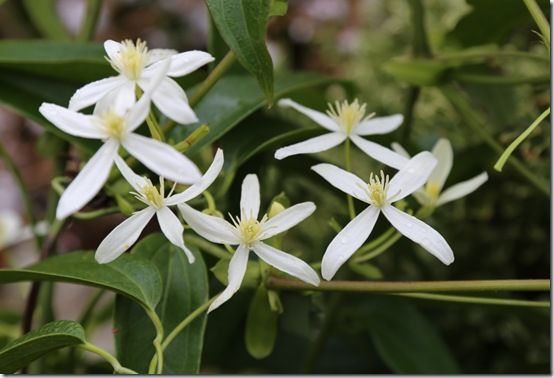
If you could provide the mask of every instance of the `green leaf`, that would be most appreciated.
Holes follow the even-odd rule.
[[[163,278],[163,286],[162,299],[155,309],[167,334],[189,314],[208,300],[208,288],[207,272],[201,254],[192,249],[197,261],[191,265],[182,251],[168,242],[162,234],[156,233],[144,238],[133,249],[130,255],[148,259],[157,266]],[[123,365],[139,372],[147,373],[150,360],[154,353],[152,341],[155,336],[155,331],[149,319],[137,305],[125,298],[118,296],[116,300],[115,320],[116,334],[116,346],[118,358]],[[207,314],[202,314],[170,343],[164,353],[163,374],[194,374],[199,372]]]
[[[368,322],[367,326],[373,341],[380,355],[391,370],[401,374],[452,374],[461,373],[447,346],[436,329],[423,314],[418,311],[416,307],[407,302],[388,298],[375,299],[367,316]]]
[[[271,0],[270,10],[269,12],[269,16],[283,16],[287,13],[288,7],[288,0]]]
[[[51,39],[62,40],[70,40],[71,36],[61,21],[56,11],[56,0],[43,0],[39,1],[33,0],[23,0],[22,3],[28,14],[33,24],[40,32],[44,36]]]
[[[74,321],[63,320],[47,323],[40,328],[32,331],[6,345],[0,352],[0,371],[3,373],[13,373],[40,357],[52,351],[65,347],[77,345],[85,342],[85,336],[84,331],[81,325]]]
[[[251,356],[257,359],[262,359],[270,355],[273,350],[277,334],[277,329],[278,313],[271,310],[267,290],[264,285],[260,285],[256,291],[250,305],[246,323],[245,334],[245,342],[247,350]]]
[[[127,254],[121,256],[113,262],[108,264],[98,264],[95,260],[93,251],[80,251],[52,257],[29,267],[20,269],[0,269],[0,283],[11,283],[25,281],[46,281],[67,282],[104,288],[124,295],[149,308],[154,308],[160,299],[162,283],[158,269],[150,262],[140,257]]]
[[[432,86],[441,84],[446,78],[447,71],[449,67],[440,62],[427,59],[396,59],[383,64],[383,70],[399,81],[418,86]]]
[[[269,106],[273,101],[273,64],[265,43],[265,37],[267,21],[270,13],[270,0],[245,0],[239,1],[217,0],[205,0],[213,20],[223,39],[236,56],[238,61],[256,78],[267,99]]]

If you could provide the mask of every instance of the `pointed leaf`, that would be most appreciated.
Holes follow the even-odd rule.
[[[246,348],[250,355],[257,359],[262,359],[270,355],[273,350],[277,334],[277,329],[278,313],[271,310],[268,296],[268,292],[264,285],[260,285],[256,291],[249,306],[249,310],[246,322],[245,337]]]

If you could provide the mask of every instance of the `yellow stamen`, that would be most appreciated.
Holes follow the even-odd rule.
[[[329,102],[327,113],[345,132],[348,135],[357,127],[359,123],[372,117],[373,113],[366,116],[366,104],[359,105],[357,98],[351,103],[344,101],[341,103],[337,101],[334,105]]]
[[[158,209],[164,206],[164,199],[158,190],[147,177],[146,179],[145,177],[146,183],[140,190],[140,193],[133,193],[137,199],[147,205],[152,206]]]
[[[101,123],[101,127],[104,128],[108,135],[113,138],[119,140],[123,135],[124,129],[124,118],[115,113],[112,109],[111,109],[101,114],[100,115]]]
[[[384,174],[382,170],[380,172],[380,176],[375,175],[371,172],[368,185],[368,191],[369,197],[371,201],[375,206],[380,207],[384,206],[386,204],[388,187],[389,185],[389,176]]]
[[[257,240],[262,230],[262,223],[257,220],[253,218],[244,219],[244,220],[238,217],[234,217],[229,214],[230,217],[234,225],[237,229],[243,242],[247,245]],[[264,222],[266,218],[265,215],[261,222]]]
[[[425,187],[425,190],[428,195],[434,200],[438,199],[438,197],[440,193],[440,186],[433,182],[428,182]]]
[[[138,38],[135,44],[134,42],[128,39],[121,42],[121,48],[117,57],[112,60],[112,59],[107,58],[114,69],[124,75],[131,80],[136,80],[140,78],[142,71],[148,62],[149,54],[146,43]]]

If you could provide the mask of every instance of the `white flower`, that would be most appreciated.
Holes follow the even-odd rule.
[[[162,232],[170,242],[183,250],[186,254],[190,263],[194,263],[194,257],[190,250],[184,245],[183,236],[183,226],[177,217],[168,207],[185,203],[202,193],[216,179],[222,168],[224,160],[223,151],[219,148],[211,165],[199,182],[195,183],[184,191],[178,194],[169,193],[167,197],[164,197],[163,179],[161,179],[160,192],[149,180],[134,173],[120,157],[116,156],[115,161],[122,174],[132,187],[136,190],[135,197],[148,207],[135,213],[115,228],[101,243],[97,249],[95,257],[99,263],[107,263],[113,261],[134,244],[149,221],[156,214]]]
[[[322,276],[329,281],[337,271],[368,238],[381,212],[400,233],[420,245],[446,265],[451,264],[454,260],[453,251],[443,237],[435,230],[420,220],[394,207],[392,203],[405,198],[423,185],[429,177],[437,162],[430,152],[422,152],[414,156],[389,182],[389,177],[384,175],[382,171],[380,176],[371,174],[369,182],[365,182],[355,175],[330,164],[318,164],[311,168],[338,189],[370,205],[359,214],[339,232],[329,245],[322,260]]]
[[[302,142],[278,149],[275,154],[275,158],[280,160],[292,155],[319,152],[325,151],[340,144],[348,138],[366,154],[388,166],[399,169],[409,161],[405,157],[380,145],[362,138],[361,136],[384,134],[394,131],[403,123],[403,117],[399,114],[377,118],[365,114],[366,104],[360,105],[357,100],[349,104],[345,101],[342,103],[336,102],[334,108],[331,103],[326,114],[305,107],[289,99],[282,99],[277,103],[282,107],[291,107],[302,113],[323,127],[331,132]]]
[[[436,143],[431,151],[438,161],[427,182],[423,188],[417,190],[413,194],[420,204],[427,205],[440,206],[465,196],[475,191],[488,180],[488,174],[484,172],[468,180],[458,183],[443,191],[442,190],[447,178],[451,171],[453,160],[453,152],[451,144],[447,139],[441,138]],[[406,150],[398,143],[392,143],[392,149],[408,158],[410,157]]]
[[[201,175],[195,164],[186,157],[167,144],[138,134],[134,132],[144,121],[149,111],[149,96],[163,77],[168,67],[167,59],[164,65],[157,66],[156,76],[151,82],[151,87],[145,92],[137,103],[129,109],[119,103],[107,108],[100,113],[92,115],[85,115],[54,104],[43,103],[39,110],[43,116],[60,129],[69,134],[80,137],[102,140],[104,143],[90,159],[70,185],[65,190],[59,201],[56,214],[58,220],[67,217],[80,209],[97,194],[106,181],[120,146],[124,148],[147,167],[158,174],[173,181],[185,184],[191,184],[200,179]]]
[[[210,306],[209,311],[213,310],[228,300],[239,289],[246,270],[250,249],[254,252],[260,259],[282,271],[287,273],[315,286],[319,285],[319,278],[314,270],[310,266],[300,259],[268,245],[262,241],[287,230],[294,226],[312,214],[316,207],[313,203],[309,202],[300,203],[284,210],[269,220],[266,214],[258,222],[258,216],[260,205],[260,195],[258,177],[254,174],[248,174],[243,181],[240,205],[241,217],[232,218],[232,224],[221,218],[204,214],[185,204],[179,205],[182,215],[191,228],[201,236],[214,243],[234,245],[239,245],[230,261],[228,271],[228,285]]]
[[[136,102],[136,85],[144,91],[148,88],[152,79],[162,60],[170,58],[170,66],[160,85],[152,95],[151,99],[161,112],[178,123],[185,124],[196,122],[197,117],[189,105],[187,97],[184,91],[171,77],[181,77],[214,60],[210,54],[200,51],[191,51],[179,53],[173,50],[158,49],[148,50],[145,42],[139,39],[135,44],[130,40],[125,40],[121,43],[109,40],[104,43],[107,59],[119,75],[103,79],[86,85],[75,92],[69,103],[69,109],[76,111],[96,103],[105,104],[119,103],[127,108]]]

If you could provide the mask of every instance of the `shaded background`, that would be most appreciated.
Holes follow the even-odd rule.
[[[374,261],[386,279],[403,280],[546,278],[550,276],[549,235],[549,199],[508,166],[501,175],[491,169],[498,156],[444,95],[443,88],[453,89],[467,100],[493,138],[505,147],[550,104],[548,52],[534,31],[536,27],[521,0],[442,1],[424,0],[422,10],[408,0],[373,1],[369,0],[290,0],[287,16],[272,18],[268,32],[268,43],[276,70],[312,70],[345,80],[349,83],[331,85],[324,91],[310,89],[294,95],[295,99],[323,111],[325,101],[357,96],[379,115],[405,113],[407,121],[396,133],[375,139],[386,146],[398,139],[411,153],[430,148],[440,136],[451,140],[455,153],[454,167],[445,187],[487,171],[491,179],[474,194],[438,209],[429,222],[445,236],[455,251],[456,262],[448,268],[405,239]],[[398,324],[422,328],[421,338],[438,338],[462,373],[546,373],[550,371],[550,311],[494,306],[449,304],[358,295],[347,296],[316,359],[309,361],[314,340],[321,327],[327,297],[284,293],[282,297],[286,312],[280,317],[277,343],[272,356],[258,362],[245,351],[243,336],[246,311],[253,292],[246,290],[209,317],[202,369],[205,373],[290,373],[308,370],[323,373],[375,373],[402,372],[417,361],[399,361],[379,335],[397,332],[391,339],[417,356],[417,346],[397,328]],[[220,199],[222,209],[238,197],[238,186],[245,173],[259,172],[266,204],[283,189],[294,203],[310,199],[318,204],[318,216],[309,219],[287,237],[284,250],[301,253],[307,261],[318,261],[334,233],[327,223],[332,216],[344,224],[348,219],[343,196],[307,170],[320,160],[341,163],[342,149],[320,154],[290,158],[280,162],[273,159],[273,151],[264,152],[241,167],[227,197]],[[209,16],[203,1],[112,1],[104,1],[94,41],[143,38],[150,46],[173,48],[180,51],[208,48]],[[53,162],[41,155],[41,127],[0,107],[0,136],[21,169],[37,205],[44,210]],[[538,55],[538,59],[499,57],[478,60],[448,70],[448,82],[435,78],[434,68],[424,70],[424,77],[390,71],[389,63],[399,56],[439,57],[474,46],[486,51],[523,51]],[[546,121],[513,153],[536,175],[550,179],[550,126]],[[122,218],[114,215],[95,222],[73,222],[60,240],[61,251],[93,248]],[[0,5],[0,38],[40,38],[18,1],[6,1]],[[21,313],[28,286],[23,284],[0,288],[0,337],[18,335],[16,313]],[[93,290],[65,284],[55,284],[55,314],[62,319],[77,319]],[[315,127],[299,115],[273,108],[256,112],[238,127]],[[25,224],[24,213],[18,192],[10,176],[0,163],[0,212]],[[19,242],[14,246],[1,249],[0,266],[20,266],[37,259],[32,242]],[[69,29],[77,32],[84,9],[83,1],[58,1],[58,11]],[[108,321],[98,326],[92,340],[112,350],[110,297],[101,302]],[[355,150],[354,171],[365,178],[377,165]],[[423,12],[429,43],[418,40],[417,12]],[[472,76],[500,78],[533,78],[532,83],[472,80]],[[0,243],[10,244],[17,235],[5,235],[0,224]],[[540,299],[546,295],[529,293],[516,296],[525,299]],[[388,227],[382,219],[374,231],[375,236]],[[92,357],[88,371],[102,370]],[[213,292],[221,285],[213,279]],[[549,4],[541,2],[546,12]]]

